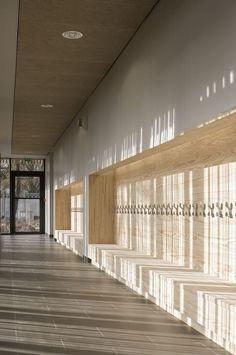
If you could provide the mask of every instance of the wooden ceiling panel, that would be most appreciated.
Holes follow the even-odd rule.
[[[39,100],[34,100],[30,101],[30,100],[25,101],[21,100],[15,101],[15,110],[16,110],[18,114],[18,118],[23,117],[21,116],[25,117],[34,115],[34,117],[38,115],[41,117],[45,117],[46,119],[50,119],[52,112],[49,111],[51,110],[41,108],[41,112],[39,115],[39,108],[43,100],[37,99]],[[73,101],[61,102],[56,102],[54,101],[53,115],[62,116],[63,118],[66,113],[72,117],[74,113],[77,110],[79,102],[78,101],[75,105]],[[15,122],[15,124],[20,124],[20,122]],[[43,102],[45,102],[44,98]]]
[[[53,128],[56,129],[55,124],[56,123],[57,126],[64,121],[64,115],[56,115],[57,117],[57,121],[55,122],[53,122],[53,120],[49,120],[50,116],[51,118],[50,114],[44,113],[46,114],[38,114],[38,113],[33,115],[30,113],[26,114],[19,114],[19,123],[17,123],[16,128],[17,130],[17,127],[24,127],[26,131],[31,125],[32,127],[37,124],[43,123],[43,124],[47,123],[47,129],[51,127],[55,127]],[[44,125],[44,130],[46,130],[45,127]],[[24,125],[27,124],[27,126]]]
[[[79,61],[88,62],[96,62],[101,63],[106,62],[111,64],[121,51],[127,41],[127,39],[131,37],[134,31],[133,29],[112,28],[107,29],[103,27],[93,26],[89,27],[87,26],[79,29],[85,36],[79,40],[74,41],[65,39],[62,34],[65,30],[75,27],[63,24],[51,23],[46,26],[42,23],[25,22],[20,28],[22,35],[22,40],[20,36],[18,43],[18,52],[20,56],[24,56],[24,54],[27,50],[27,58],[38,58],[39,60],[47,58],[52,60],[58,58],[62,60],[70,62],[70,58],[74,60],[79,57]],[[26,36],[30,32],[32,36]]]
[[[102,75],[106,72],[109,67],[110,63],[103,62],[101,63],[93,61],[88,62],[84,62],[77,58],[71,57],[65,60],[58,58],[51,59],[51,60],[47,58],[43,59],[32,58],[20,57],[19,55],[19,61],[17,66],[19,74],[22,72],[25,73],[37,73],[41,75],[43,73],[50,73],[52,72],[56,74],[66,74],[71,76],[75,75],[92,75],[90,76],[97,75]]]
[[[157,1],[149,0],[42,0],[33,0],[33,7],[32,4],[32,0],[24,0],[24,10],[21,16],[22,20],[26,21],[30,19],[34,22],[39,21],[43,19],[43,23],[51,23],[53,22],[65,24],[65,23],[79,26],[82,25],[92,25],[96,24],[98,26],[110,27],[114,26],[123,28],[126,27],[136,28],[137,24],[141,23],[144,18],[155,3]]]
[[[12,154],[22,154],[31,151],[35,154],[46,154],[52,147],[101,80],[134,33],[158,0],[42,0],[20,0],[16,81],[13,129],[12,138]],[[81,31],[84,36],[79,40],[68,40],[62,37],[62,31],[74,30]],[[53,109],[42,109],[41,104],[54,104]],[[42,140],[35,140],[32,136],[41,135]],[[42,135],[42,127],[46,134],[44,138]]]
[[[58,74],[53,72],[49,73],[42,73],[40,76],[38,72],[31,72],[33,73],[28,73],[24,76],[20,75],[18,79],[22,82],[19,85],[19,89],[23,89],[27,87],[34,89],[35,88],[49,88],[54,91],[61,90],[65,89],[66,90],[70,89],[71,91],[78,90],[85,91],[90,90],[94,88],[94,83],[99,83],[99,77],[92,76],[80,74],[80,75],[75,74],[74,76],[70,75],[62,74]],[[68,80],[68,77],[70,77],[71,80]]]
[[[76,90],[76,91],[61,87],[53,87],[53,92],[50,85],[41,86],[37,85],[37,82],[32,83],[32,85],[26,85],[22,84],[18,86],[16,86],[16,92],[19,91],[19,98],[23,99],[24,97],[28,102],[28,99],[32,100],[35,96],[35,99],[39,98],[41,99],[42,97],[41,104],[48,103],[53,100],[52,104],[54,104],[54,100],[58,98],[65,101],[74,99],[74,101],[79,101],[80,97],[83,99],[89,95],[91,91],[91,89],[81,88]],[[16,101],[18,98],[17,96]]]

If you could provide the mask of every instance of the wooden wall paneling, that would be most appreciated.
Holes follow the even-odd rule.
[[[188,216],[186,210],[184,216],[170,215],[157,215],[122,213],[112,213],[114,206],[149,205],[156,203],[163,204],[183,204],[227,202],[234,202],[235,195],[224,192],[234,189],[234,179],[236,148],[236,114],[235,113],[199,128],[194,129],[184,134],[167,143],[144,152],[110,167],[104,169],[90,176],[90,243],[107,243],[114,242],[125,247],[187,267],[193,268],[197,271],[205,271],[209,269],[211,274],[216,274],[212,268],[214,249],[220,241],[222,230],[226,228],[232,235],[231,230],[236,226],[229,227],[229,221],[214,223],[212,218],[208,216]],[[205,252],[206,244],[208,242],[210,255],[208,260]],[[203,240],[203,236],[207,230],[209,241]],[[216,186],[211,184],[213,180],[217,182]],[[222,264],[220,271],[226,267]],[[214,173],[218,175],[213,178]],[[233,200],[229,201],[231,196]],[[226,253],[224,257],[226,262]]]
[[[83,207],[83,178],[79,178],[78,180],[59,189],[55,191],[56,199],[56,229],[65,230],[70,230],[83,234],[83,212],[84,214]]]
[[[108,174],[102,175],[93,174],[89,176],[89,244],[109,244],[114,243],[114,216],[113,212],[114,194],[114,177],[113,172]]]
[[[113,169],[115,176],[114,206],[136,205],[140,204],[147,205],[155,203],[164,204],[170,203],[201,204],[210,204],[220,202],[224,204],[224,218],[207,216],[169,215],[153,215],[121,213],[115,214],[114,231],[116,243],[125,247],[129,247],[137,251],[202,272],[206,272],[213,276],[223,277],[227,280],[236,280],[235,273],[235,266],[231,254],[235,224],[235,213],[236,193],[235,189],[236,171],[236,127],[235,123],[236,115],[232,115],[201,128],[197,128],[173,141],[145,152],[145,153],[122,162],[117,165],[100,172],[101,174]],[[225,205],[227,201],[234,204],[234,218],[225,217],[226,210]],[[224,240],[230,245],[230,249],[224,245]],[[207,215],[209,210],[207,206]],[[215,215],[217,211],[215,207]]]
[[[55,191],[55,226],[56,230],[70,230],[71,228],[71,194],[70,189],[59,189]]]
[[[91,257],[93,262],[111,275],[151,300],[178,318],[186,322],[236,355],[236,343],[231,324],[217,315],[227,313],[227,319],[234,319],[235,288],[236,276],[236,151],[236,114],[232,115],[191,131],[163,145],[147,151],[98,172],[96,178],[104,176],[110,172],[114,173],[114,233],[116,246],[91,246]],[[154,213],[147,213],[149,204],[151,209]],[[158,211],[154,204],[159,206]]]

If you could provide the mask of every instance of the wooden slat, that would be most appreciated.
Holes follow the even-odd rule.
[[[113,224],[114,216],[113,212],[114,188],[114,179],[113,174],[107,174],[103,176],[98,176],[94,175],[90,175],[89,180],[89,243],[105,243],[109,244],[114,242],[114,222]]]
[[[70,230],[71,226],[71,222],[70,213],[71,208],[70,191],[66,189],[60,189],[55,191],[55,228],[58,230]]]

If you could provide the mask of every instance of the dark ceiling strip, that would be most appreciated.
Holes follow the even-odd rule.
[[[156,2],[151,8],[147,14],[141,22],[133,34],[124,46],[120,53],[119,54],[109,68],[101,79],[96,86],[82,104],[80,108],[72,118],[70,122],[59,137],[58,138],[48,153],[50,153],[57,144],[62,137],[69,128],[75,119],[77,115],[81,112],[85,105],[100,85],[104,79],[108,74],[111,70],[119,58],[125,50],[136,34],[140,28],[144,23],[149,16],[150,14],[153,10],[160,2],[162,0],[157,0]]]
[[[17,38],[16,51],[15,68],[15,75],[14,88],[13,105],[13,112],[12,127],[11,144],[11,153],[12,155],[13,139],[13,130],[15,118],[15,104],[16,88],[16,84],[17,68],[17,64],[18,50],[19,34],[19,30],[20,12],[20,8],[21,0],[19,0],[18,9],[18,14],[17,31]]]

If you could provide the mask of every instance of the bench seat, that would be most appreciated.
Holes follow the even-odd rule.
[[[55,234],[55,238],[57,241],[59,243],[64,246],[68,249],[73,251],[75,254],[80,256],[83,257],[84,253],[83,235],[84,234],[69,230],[57,230]]]
[[[197,330],[206,335],[220,345],[225,347],[229,351],[236,354],[236,284],[224,281],[214,276],[200,272],[169,262],[139,253],[136,251],[114,244],[89,244],[89,253],[92,263],[112,276],[155,303],[159,306],[179,319],[183,320]]]

